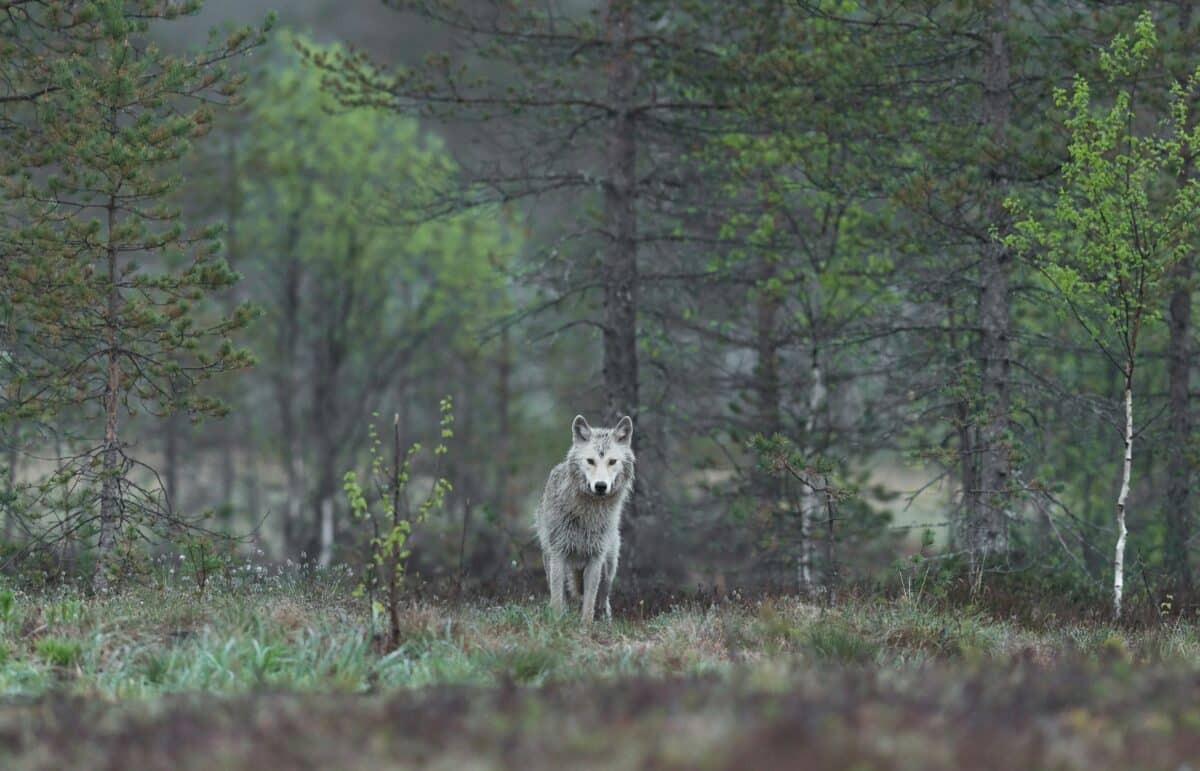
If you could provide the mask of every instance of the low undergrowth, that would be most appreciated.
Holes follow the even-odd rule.
[[[150,769],[307,767],[352,768],[743,768],[850,767],[862,769],[1043,768],[1079,769],[1178,768],[1200,756],[1200,640],[1196,624],[1178,619],[1134,629],[1090,621],[1029,624],[975,608],[919,599],[851,599],[831,609],[787,597],[678,603],[650,613],[639,604],[612,623],[582,629],[575,617],[555,618],[536,596],[520,602],[414,600],[403,607],[398,647],[384,645],[384,621],[369,622],[366,601],[354,598],[344,571],[311,576],[246,570],[249,578],[204,591],[169,581],[100,598],[60,589],[36,594],[0,588],[0,768],[15,771],[70,768]]]
[[[234,591],[197,593],[184,587],[140,588],[103,599],[62,591],[32,594],[0,589],[0,693],[33,697],[48,692],[95,695],[110,699],[143,699],[181,692],[237,694],[260,690],[359,693],[453,685],[486,686],[509,683],[536,686],[574,681],[711,676],[727,677],[836,668],[899,670],[941,663],[975,664],[1020,659],[1048,666],[1060,662],[1115,661],[1137,666],[1159,663],[1200,672],[1200,640],[1196,624],[1177,620],[1135,631],[1097,623],[1026,626],[965,607],[948,609],[917,601],[853,600],[829,609],[786,597],[712,604],[683,604],[641,619],[622,618],[584,630],[574,617],[554,618],[537,599],[514,604],[415,602],[403,608],[399,646],[387,651],[368,621],[365,603],[353,599],[343,580],[332,574],[311,579],[277,577]]]
[[[29,703],[0,702],[0,765],[11,771],[51,769],[202,769],[327,768],[550,769],[573,768],[738,769],[854,768],[862,771],[967,769],[1181,769],[1200,756],[1200,708],[1196,707],[1197,677],[1155,664],[1140,670],[1108,662],[1078,660],[1051,667],[1020,660],[969,665],[938,663],[919,668],[800,668],[766,677],[761,670],[740,670],[728,677],[628,677],[616,682],[558,682],[535,689],[508,683],[496,687],[440,686],[364,696],[264,692],[220,699],[196,694],[119,703],[57,693]]]

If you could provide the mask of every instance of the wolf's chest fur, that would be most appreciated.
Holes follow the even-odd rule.
[[[560,516],[547,523],[548,539],[557,552],[568,558],[582,560],[598,556],[607,550],[618,531],[620,506],[623,502],[624,495],[601,501],[588,500],[584,495],[562,507]]]

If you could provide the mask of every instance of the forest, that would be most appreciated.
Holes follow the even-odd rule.
[[[745,0],[0,0],[0,764],[7,768],[507,767],[688,768],[1180,768],[1200,757],[1199,445],[1192,397],[1200,212],[1200,11],[1190,0]],[[552,467],[582,450],[576,414],[598,429],[630,416],[628,499],[622,498],[611,621],[554,612],[535,517]]]

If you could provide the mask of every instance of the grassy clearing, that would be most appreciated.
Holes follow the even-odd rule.
[[[304,583],[279,581],[250,591],[197,594],[184,588],[139,589],[110,598],[16,594],[0,607],[0,693],[31,696],[52,692],[95,695],[110,699],[141,699],[182,692],[237,694],[261,689],[355,693],[447,685],[491,686],[508,682],[530,685],[636,677],[665,678],[842,666],[895,668],[956,661],[972,663],[1021,657],[1045,665],[1064,660],[1106,660],[1200,666],[1200,641],[1195,624],[1178,622],[1138,631],[1088,624],[1028,628],[964,608],[949,612],[916,602],[853,602],[829,609],[787,598],[709,607],[679,607],[641,621],[621,620],[585,631],[574,618],[553,619],[544,604],[414,604],[402,618],[404,643],[395,651],[382,652],[370,633],[363,608],[338,581]]]
[[[365,622],[364,608],[337,579],[303,582],[280,577],[201,596],[185,588],[139,589],[111,598],[0,593],[0,767],[11,768],[411,767],[786,767],[798,761],[873,768],[993,767],[1068,768],[1173,767],[1200,754],[1200,639],[1196,625],[1179,622],[1136,631],[1097,624],[1025,626],[968,609],[943,610],[918,602],[854,601],[829,610],[786,597],[709,607],[681,606],[647,618],[582,629],[574,619],[553,619],[543,604],[415,604],[405,611],[403,646],[381,652]]]

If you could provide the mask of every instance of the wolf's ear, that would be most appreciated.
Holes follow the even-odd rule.
[[[592,431],[590,426],[582,415],[577,415],[572,422],[572,432],[573,440],[576,444],[590,440]]]
[[[633,424],[630,416],[624,416],[618,423],[614,430],[614,436],[617,442],[626,444],[630,443],[633,430]]]

